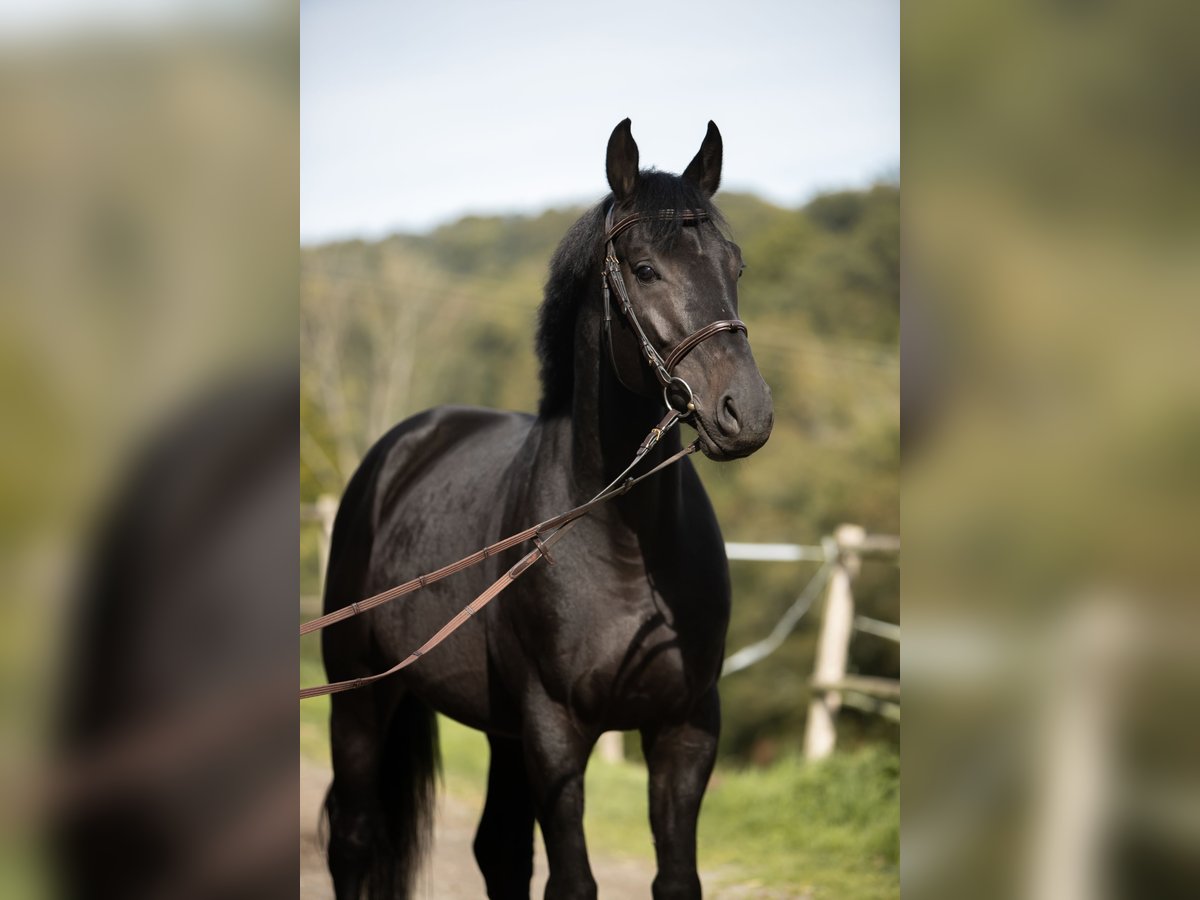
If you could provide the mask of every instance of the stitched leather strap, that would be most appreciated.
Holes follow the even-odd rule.
[[[612,224],[612,217],[613,209],[610,208],[606,218],[606,230],[604,241],[609,244],[620,234],[638,222],[646,220],[672,220],[678,218],[683,224],[692,224],[708,220],[709,216],[706,212],[694,210],[684,210],[677,212],[673,209],[666,209],[660,210],[655,213],[633,213]]]
[[[738,331],[748,335],[748,329],[743,321],[736,319],[715,321],[703,327],[682,340],[670,353],[665,360],[665,367],[669,373],[673,373],[675,366],[693,349],[704,341],[723,331]]]
[[[578,520],[598,505],[625,493],[638,483],[650,477],[698,449],[698,444],[694,441],[637,478],[626,478],[629,472],[679,419],[679,414],[672,410],[647,436],[631,463],[613,482],[590,501],[489,546],[430,574],[420,576],[396,587],[301,625],[299,634],[304,635],[344,620],[481,562],[489,556],[530,539],[534,539],[535,547],[484,591],[474,599],[415,651],[388,670],[376,674],[324,685],[302,688],[299,693],[300,700],[354,689],[378,681],[402,670],[436,647],[497,596],[539,559],[549,556],[548,550],[563,537]]]

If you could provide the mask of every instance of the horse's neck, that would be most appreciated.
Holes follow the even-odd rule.
[[[661,405],[632,395],[617,383],[611,372],[611,365],[606,355],[597,365],[577,366],[575,392],[572,414],[572,479],[580,495],[580,501],[588,499],[618,476],[633,460],[638,447],[666,411]],[[666,469],[640,485],[629,494],[614,501],[625,526],[636,532],[642,540],[656,543],[670,528],[672,517],[680,514],[681,469],[676,465]],[[642,460],[633,474],[645,473],[681,446],[678,429],[670,431]]]

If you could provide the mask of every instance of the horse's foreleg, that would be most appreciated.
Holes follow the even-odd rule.
[[[533,867],[533,838],[534,810],[520,741],[489,736],[491,751],[486,804],[474,843],[474,854],[485,879],[488,897],[494,900],[528,900]]]
[[[525,700],[524,709],[524,740],[526,768],[547,850],[549,874],[545,892],[545,900],[595,900],[597,887],[589,865],[583,830],[584,772],[596,736],[582,733],[566,709],[539,692]]]
[[[696,834],[701,801],[715,760],[720,719],[716,689],[700,701],[689,720],[683,723],[643,730],[643,745],[649,773],[650,819],[655,841],[658,872],[653,884],[654,900],[693,900],[702,896],[696,861]]]

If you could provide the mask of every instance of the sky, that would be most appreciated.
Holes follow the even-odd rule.
[[[593,202],[608,192],[603,162],[608,135],[619,121],[630,116],[644,166],[681,172],[698,149],[711,118],[724,137],[724,190],[752,191],[779,204],[798,205],[822,190],[859,186],[899,174],[899,4],[893,0],[843,0],[835,3],[690,0],[686,2],[480,2],[476,0],[303,0],[301,7],[301,241],[307,244],[348,237],[379,237],[395,231],[419,232],[467,214],[530,213],[554,206]]]

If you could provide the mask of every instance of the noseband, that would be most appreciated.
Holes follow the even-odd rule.
[[[678,412],[681,418],[687,418],[695,412],[695,395],[685,380],[673,374],[675,366],[700,343],[724,331],[748,333],[746,324],[738,319],[718,320],[704,326],[683,339],[663,357],[653,345],[637,317],[623,278],[614,245],[616,237],[640,221],[678,219],[684,224],[695,224],[708,220],[708,214],[702,211],[684,210],[677,212],[669,209],[647,214],[631,214],[613,224],[614,207],[610,207],[605,218],[605,255],[602,277],[604,308],[603,328],[611,362],[618,381],[628,389],[617,366],[612,343],[610,288],[617,293],[619,309],[634,330],[640,342],[643,357],[662,387],[664,400],[668,409]],[[686,397],[683,407],[676,407],[671,400],[671,388],[679,389]]]

